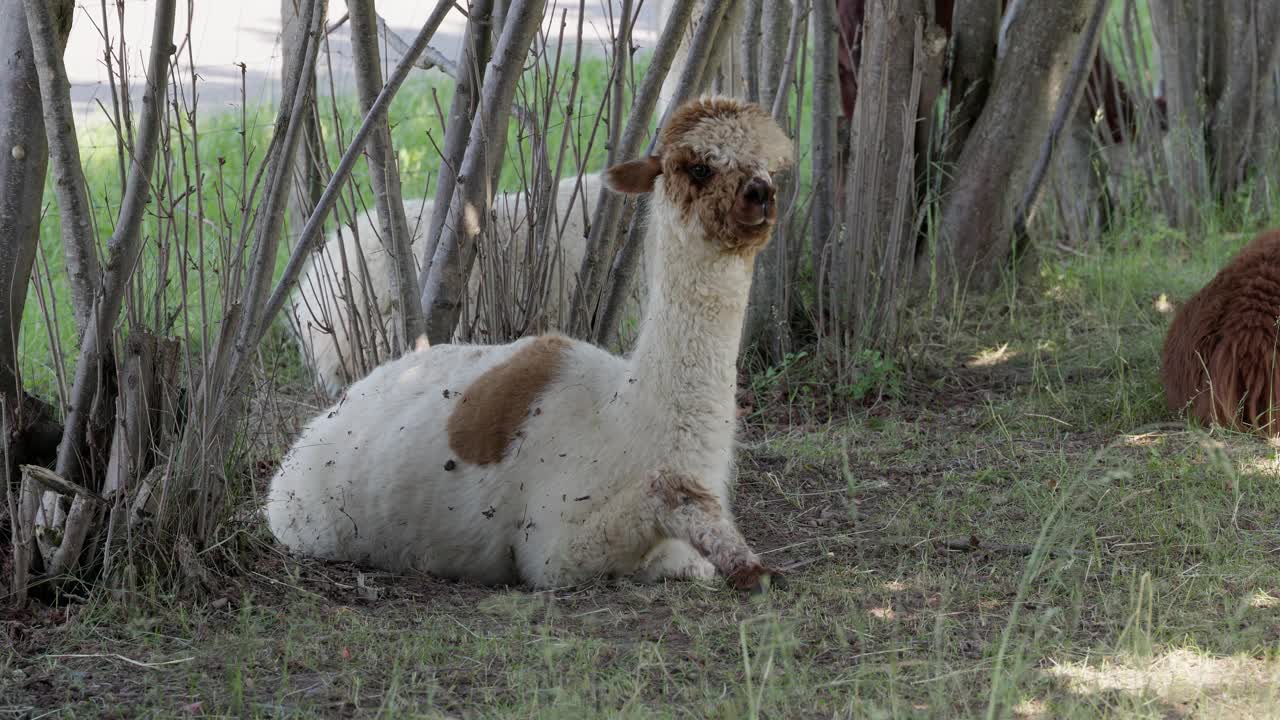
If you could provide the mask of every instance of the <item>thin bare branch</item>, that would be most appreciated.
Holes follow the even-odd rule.
[[[422,308],[420,304],[417,271],[410,245],[410,233],[404,207],[400,177],[388,122],[384,115],[369,137],[368,164],[383,244],[389,254],[391,285],[396,298],[397,326],[397,346],[392,351],[398,353],[411,349],[425,329]],[[372,0],[348,0],[357,88],[363,113],[369,113],[382,86],[381,68],[377,44],[377,24]]]
[[[422,255],[424,261],[419,276],[420,288],[426,286],[430,262],[443,231],[470,135],[473,119],[479,108],[479,90],[482,86],[492,50],[491,26],[494,7],[493,0],[474,0],[469,7],[468,20],[462,43],[454,92],[447,118],[442,156],[438,171],[433,207],[425,238],[426,246]],[[423,296],[419,299],[425,313],[428,304],[427,297]]]
[[[333,207],[377,122],[384,117],[392,101],[413,67],[414,62],[425,48],[453,5],[451,0],[440,0],[405,55],[392,73],[340,160],[319,201],[308,220],[282,274],[261,315],[256,340],[260,340],[266,328],[284,305],[289,293],[297,282],[307,255],[314,251],[323,237],[322,232],[324,223]]]
[[[137,264],[142,248],[141,222],[150,194],[150,180],[156,154],[167,91],[168,62],[175,49],[173,43],[176,0],[157,0],[154,19],[146,87],[138,135],[115,230],[108,244],[108,261],[101,291],[92,307],[92,322],[86,326],[72,386],[64,433],[58,452],[57,473],[70,482],[82,482],[88,453],[88,430],[94,402],[110,352],[112,332],[123,302],[129,278]],[[69,88],[64,88],[63,100],[69,103]],[[42,96],[47,106],[52,98]]]
[[[447,343],[451,339],[461,313],[462,295],[476,255],[478,239],[485,230],[494,191],[491,179],[503,156],[510,112],[525,57],[541,20],[546,0],[514,0],[508,11],[505,24],[482,88],[478,122],[473,123],[456,190],[450,204],[445,233],[441,237],[426,272],[427,280],[423,285],[423,305],[427,315],[428,339],[433,343]]]

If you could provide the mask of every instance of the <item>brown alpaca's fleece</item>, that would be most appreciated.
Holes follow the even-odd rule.
[[[1202,423],[1280,435],[1280,388],[1277,320],[1280,316],[1280,230],[1262,234],[1249,243],[1204,287],[1179,309],[1168,331],[1163,349],[1161,375],[1169,407],[1177,412],[1185,408]]]

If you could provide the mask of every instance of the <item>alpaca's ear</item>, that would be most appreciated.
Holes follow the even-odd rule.
[[[656,177],[662,173],[661,157],[656,156],[649,157],[619,164],[608,169],[605,174],[607,184],[613,191],[623,194],[642,194],[650,192],[654,189]]]

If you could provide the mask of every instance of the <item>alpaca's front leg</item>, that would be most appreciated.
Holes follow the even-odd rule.
[[[687,542],[681,539],[668,538],[660,542],[646,557],[637,578],[642,582],[655,582],[665,579],[678,579],[710,580],[715,577],[717,571],[714,565],[704,557]]]
[[[732,521],[714,512],[690,505],[675,509],[664,518],[665,529],[673,536],[685,538],[693,548],[699,552],[722,574],[731,580],[735,588],[742,590],[761,590],[764,579],[771,574],[758,557],[750,548]]]
[[[647,554],[661,538],[661,517],[663,509],[660,501],[645,483],[634,483],[626,486],[595,511],[567,538],[567,549],[561,556],[564,564],[558,568],[548,568],[551,575],[556,576],[556,583],[576,582],[603,575],[623,575],[632,573],[641,565]]]
[[[730,520],[724,517],[718,500],[705,486],[689,476],[665,472],[654,472],[645,482],[629,484],[589,517],[569,538],[564,567],[548,568],[549,578],[556,582],[574,582],[601,575],[621,575],[635,573],[647,558],[652,561],[641,574],[641,580],[668,577],[711,577],[716,569],[731,580],[738,589],[758,589],[768,572]],[[689,557],[688,550],[702,554],[702,565]]]
[[[658,473],[650,482],[664,509],[660,519],[663,532],[669,538],[682,540],[703,556],[714,568],[731,580],[736,588],[744,590],[756,590],[761,588],[763,579],[770,574],[759,558],[750,548],[732,520],[725,515],[717,498],[694,478],[676,473]]]

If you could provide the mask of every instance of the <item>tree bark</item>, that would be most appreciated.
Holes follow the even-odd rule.
[[[420,293],[427,284],[430,265],[440,238],[443,234],[450,205],[457,186],[458,174],[464,158],[474,117],[479,107],[479,90],[483,84],[493,45],[492,38],[493,0],[474,0],[469,3],[468,19],[458,62],[458,72],[447,120],[442,158],[437,174],[436,190],[432,212],[424,242],[428,243],[423,256],[424,262],[419,274]],[[419,301],[424,314],[428,306],[428,298],[423,294]]]
[[[866,345],[887,349],[896,341],[896,322],[905,284],[906,267],[914,248],[918,184],[917,156],[928,153],[928,139],[917,132],[932,108],[926,105],[936,94],[936,88],[926,88],[928,78],[940,77],[944,41],[941,30],[927,21],[930,12],[924,0],[868,0],[858,84],[861,101],[856,104],[851,124],[852,154],[843,204],[849,236],[837,257],[840,274],[831,281],[831,305],[844,337],[852,337],[859,347]]]
[[[1015,210],[1013,225],[1013,251],[1016,256],[1026,245],[1026,226],[1038,202],[1043,182],[1056,162],[1064,159],[1059,147],[1063,138],[1073,127],[1079,130],[1080,118],[1078,112],[1098,49],[1101,36],[1101,29],[1110,5],[1110,0],[1097,0],[1084,31],[1084,37],[1078,48],[1058,98],[1048,132],[1041,144],[1040,151]],[[1096,190],[1096,186],[1085,178],[1079,194],[1087,196],[1089,188]],[[1085,164],[1088,165],[1088,151],[1084,150]],[[1059,167],[1068,167],[1069,163],[1058,162]],[[1079,160],[1068,156],[1069,160]]]
[[[1024,6],[1011,21],[1008,45],[997,67],[989,98],[966,143],[945,193],[936,263],[938,280],[956,282],[961,288],[991,289],[1009,268],[1015,206],[1030,179],[1078,48],[1087,39],[1086,24],[1095,3],[1084,0],[1064,0]]]
[[[777,95],[790,78],[784,76],[783,70],[787,62],[787,54],[790,35],[789,30],[794,22],[799,22],[802,0],[764,0],[762,24],[762,43],[759,62],[760,72],[760,84],[759,99],[766,109],[772,109]]]
[[[813,94],[812,177],[813,192],[811,210],[812,261],[817,291],[822,293],[827,291],[828,273],[831,261],[829,249],[838,232],[837,213],[838,203],[836,178],[839,171],[837,164],[838,148],[837,125],[841,112],[837,75],[838,55],[841,39],[834,0],[813,0],[814,66]]]
[[[953,56],[950,78],[947,145],[943,154],[944,163],[950,165],[956,161],[986,102],[995,68],[996,47],[1001,17],[1001,0],[956,0],[951,39]]]
[[[761,48],[764,35],[763,0],[746,0],[745,18],[739,46],[737,63],[741,69],[743,81],[742,87],[745,99],[755,103],[761,103],[762,79],[762,59]]]
[[[20,464],[52,464],[63,428],[56,422],[54,409],[22,392],[18,348],[29,284],[38,247],[44,185],[49,156],[38,76],[22,0],[0,0],[0,106],[6,109],[0,120],[0,294],[0,410],[0,462],[5,463],[1,494],[15,499],[14,506],[0,509],[0,547],[8,543],[12,523],[18,521],[16,497],[21,494]],[[59,48],[65,45],[69,23],[61,23],[56,41]],[[25,558],[15,543],[15,561]],[[26,572],[25,566],[15,573],[15,582]],[[16,590],[25,594],[25,579]]]
[[[1210,138],[1216,194],[1222,199],[1242,186],[1257,166],[1256,159],[1265,157],[1267,149],[1263,143],[1266,126],[1276,123],[1279,119],[1263,115],[1262,95],[1268,85],[1268,77],[1277,65],[1277,53],[1280,49],[1280,3],[1273,0],[1224,0],[1216,4],[1223,15],[1218,25],[1224,34],[1220,65],[1214,68],[1219,81]]]
[[[290,194],[287,215],[291,244],[295,244],[303,225],[317,202],[323,187],[318,154],[321,141],[318,118],[314,111],[316,94],[316,76],[314,70],[306,80],[310,101],[303,121],[304,127],[300,151],[295,158],[293,174],[293,190]],[[302,57],[301,50],[307,33],[299,11],[299,5],[311,0],[281,0],[282,29],[281,34],[282,76],[285,86],[294,81],[301,69],[296,66]]]
[[[0,106],[5,109],[0,119],[0,294],[0,392],[11,408],[18,406],[20,393],[17,346],[39,235],[42,199],[48,160],[48,150],[38,77],[22,0],[0,0],[0,58],[4,59],[0,71]],[[66,44],[66,35],[57,37],[59,46]],[[69,31],[69,23],[62,26]]]
[[[742,98],[744,93],[742,81],[743,74],[738,66],[737,46],[741,44],[748,4],[748,0],[730,0],[728,8],[722,19],[708,63],[704,71],[706,75],[705,84],[719,94]]]
[[[371,134],[367,151],[367,158],[382,242],[390,258],[391,285],[396,296],[396,344],[392,352],[399,354],[409,350],[425,330],[422,307],[420,303],[415,260],[411,250],[409,228],[405,213],[397,160],[387,119],[383,117]],[[367,114],[372,107],[383,84],[377,42],[377,23],[372,0],[348,0],[357,87],[362,111]]]
[[[71,290],[73,310],[78,332],[84,334],[95,295],[101,283],[101,269],[97,253],[97,244],[76,135],[74,116],[70,100],[70,87],[63,61],[63,50],[71,28],[74,4],[65,0],[24,0],[28,30],[39,79],[46,135],[50,140],[50,159],[61,223],[65,265]]]
[[[1168,179],[1164,192],[1171,222],[1178,226],[1186,227],[1198,224],[1201,208],[1210,193],[1209,161],[1205,142],[1208,118],[1206,112],[1211,102],[1206,76],[1210,71],[1213,46],[1221,35],[1215,29],[1219,15],[1210,5],[1199,0],[1164,0],[1149,4],[1152,27],[1157,40],[1164,82],[1169,119],[1166,160]]]
[[[460,316],[462,298],[477,250],[477,243],[486,226],[494,192],[491,177],[503,158],[509,117],[524,59],[542,18],[545,0],[515,0],[508,11],[506,24],[488,69],[482,90],[478,122],[473,124],[458,183],[450,206],[445,232],[441,237],[429,266],[423,296],[428,338],[432,344],[449,343]]]

